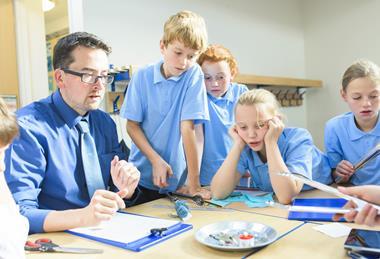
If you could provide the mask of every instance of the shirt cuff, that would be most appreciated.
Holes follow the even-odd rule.
[[[29,234],[39,233],[43,233],[44,231],[43,227],[45,219],[48,213],[49,213],[53,210],[48,210],[42,209],[32,208],[20,205],[20,213],[28,219],[30,228],[29,230]]]
[[[131,198],[127,199],[124,199],[124,200],[126,207],[130,207],[134,205],[139,197],[140,197],[141,194],[142,196],[142,191],[138,188],[140,187],[136,187],[136,188]]]

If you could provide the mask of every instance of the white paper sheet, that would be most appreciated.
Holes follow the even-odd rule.
[[[131,214],[123,213],[117,213],[111,220],[102,222],[100,225],[93,227],[81,228],[69,229],[71,231],[82,234],[93,236],[110,240],[118,242],[127,243],[132,242],[150,235],[150,230],[154,228],[165,228],[173,226],[179,223],[179,221],[170,220],[155,218],[148,217],[140,215]]]
[[[338,223],[333,223],[329,224],[319,225],[312,228],[323,233],[331,237],[336,238],[344,236],[348,236],[351,230],[351,228],[342,224]]]

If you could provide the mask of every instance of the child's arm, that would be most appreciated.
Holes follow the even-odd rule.
[[[169,186],[168,185],[166,180],[168,175],[170,177],[173,173],[171,168],[169,164],[164,160],[162,158],[152,147],[148,141],[142,129],[141,128],[139,123],[128,119],[127,124],[127,131],[129,135],[135,144],[148,159],[152,165],[152,170],[153,184],[161,188]]]
[[[225,160],[214,176],[211,182],[211,187],[212,197],[218,199],[223,199],[230,195],[240,180],[241,176],[237,171],[237,166],[242,152],[245,146],[245,143],[237,133],[234,125],[229,131],[230,134],[234,142],[232,147],[230,151]]]
[[[297,196],[301,190],[303,185],[298,183],[294,180],[288,177],[284,177],[277,174],[280,172],[287,172],[289,171],[281,155],[278,145],[278,140],[284,128],[284,125],[280,119],[275,117],[269,121],[269,129],[264,138],[266,150],[268,169],[272,187],[280,203],[285,204],[289,204],[295,196]]]
[[[199,151],[200,153],[200,146],[199,142],[202,140],[197,139],[194,123],[192,120],[186,120],[181,122],[181,131],[186,159],[187,165],[188,174],[187,179],[188,191],[190,195],[200,194],[203,198],[207,199],[211,199],[211,194],[208,190],[201,188],[200,183],[199,177],[200,165],[200,160],[201,162]]]
[[[193,126],[195,127],[195,132],[197,151],[199,163],[199,167],[198,169],[200,172],[202,160],[204,147],[204,137],[203,124],[197,124]]]
[[[324,133],[325,137],[324,141],[326,153],[330,165],[332,169],[332,175],[335,182],[340,183],[345,183],[349,182],[350,178],[354,172],[354,167],[349,161],[345,160],[345,156],[340,143],[342,141],[339,136],[336,129],[337,126],[335,121],[330,121],[326,123],[326,124]]]

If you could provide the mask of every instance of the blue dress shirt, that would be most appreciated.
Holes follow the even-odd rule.
[[[201,167],[200,178],[201,185],[209,185],[213,177],[225,159],[231,148],[233,143],[231,138],[228,133],[229,129],[234,123],[235,118],[234,113],[234,108],[241,94],[249,90],[245,85],[235,83],[231,83],[229,86],[227,91],[223,97],[217,98],[209,94],[208,95],[208,106],[210,117],[210,121],[206,121],[204,124],[204,147]]]
[[[338,164],[343,160],[350,161],[353,165],[360,161],[364,156],[380,142],[380,121],[379,118],[374,128],[369,132],[364,132],[357,128],[354,116],[352,112],[349,112],[330,119],[326,124],[325,131],[325,143],[326,153],[328,157],[331,168],[335,169]],[[380,185],[380,174],[378,174],[380,166],[380,156],[378,156],[363,167],[355,172],[351,178],[350,182],[355,185],[366,185],[371,184]]]
[[[171,167],[174,175],[167,179],[169,186],[160,192],[173,191],[183,185],[186,178],[186,163],[180,127],[181,121],[192,120],[196,123],[202,123],[209,118],[206,90],[204,83],[204,76],[198,64],[197,63],[179,76],[165,79],[161,73],[160,68],[163,62],[161,61],[155,64],[149,65],[144,68],[139,69],[133,76],[129,84],[126,96],[119,115],[125,118],[140,123],[140,126],[151,146]],[[140,170],[141,174],[140,185],[151,190],[159,190],[159,187],[153,185],[152,174],[152,166],[150,162],[142,152],[132,143],[130,161]]]
[[[21,214],[28,218],[30,226],[30,233],[43,232],[43,224],[46,216],[52,210],[61,210],[83,208],[89,204],[90,198],[88,194],[82,162],[79,143],[80,133],[76,126],[82,117],[65,103],[58,90],[47,98],[33,103],[20,109],[17,113],[18,122],[20,127],[20,136],[15,140],[6,153],[6,179],[16,202],[20,207]],[[116,154],[123,160],[127,157],[122,151],[118,141],[117,133],[115,124],[108,114],[99,110],[93,110],[88,113],[90,132],[95,141],[103,179],[106,187],[112,185],[112,179],[110,175],[110,162]]]
[[[281,155],[289,171],[301,174],[316,181],[326,184],[330,184],[332,182],[331,175],[331,170],[327,158],[313,143],[311,135],[307,130],[300,128],[285,128],[279,138],[278,145]],[[255,151],[246,146],[241,155],[238,165],[237,171],[242,175],[248,170],[251,176],[251,187],[265,191],[273,191],[268,170],[268,164],[263,162]],[[311,186],[304,185],[303,190],[311,189]]]

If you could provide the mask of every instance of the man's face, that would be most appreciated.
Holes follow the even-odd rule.
[[[104,96],[106,84],[99,79],[94,83],[86,83],[81,81],[81,76],[74,75],[57,68],[55,72],[57,83],[64,100],[69,106],[82,115],[86,114],[89,110],[93,110],[98,108]],[[106,53],[100,49],[95,49],[79,46],[73,50],[72,55],[75,61],[69,65],[68,70],[95,76],[107,76],[108,72],[108,58]]]

